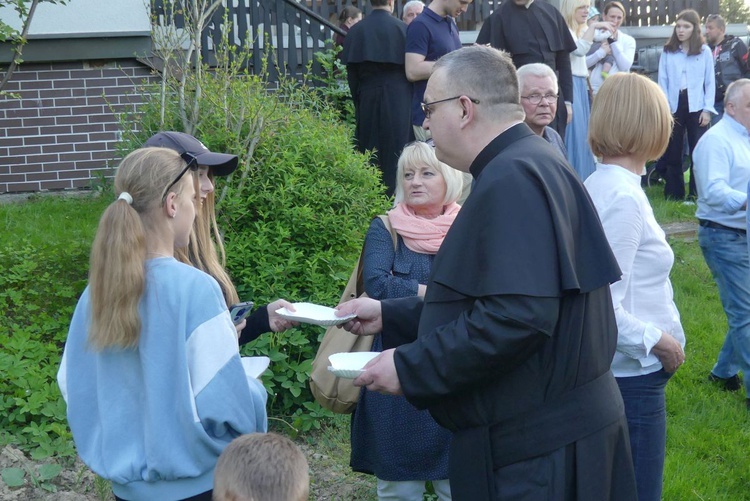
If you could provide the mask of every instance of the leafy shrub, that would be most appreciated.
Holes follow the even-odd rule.
[[[312,78],[317,92],[338,111],[339,116],[342,121],[354,127],[355,125],[355,113],[354,106],[347,80],[347,70],[345,65],[341,63],[339,55],[343,47],[331,44],[332,48],[325,51],[315,52],[315,58],[321,65],[323,72],[321,77],[313,76]]]
[[[241,298],[263,298],[256,303],[281,297],[330,305],[336,304],[361,248],[365,231],[371,217],[384,209],[385,203],[377,176],[366,157],[352,152],[347,129],[332,120],[323,120],[309,112],[299,110],[277,121],[260,142],[253,158],[254,176],[249,183],[238,189],[231,183],[220,209],[221,225],[224,229],[229,269],[236,281]],[[285,415],[311,400],[306,382],[323,328],[306,326],[290,332],[268,336],[254,347],[256,352],[279,356],[277,351],[286,352],[286,357],[272,365],[273,377],[268,386],[273,395],[272,409]]]
[[[75,454],[66,422],[65,406],[56,383],[56,377],[63,345],[76,301],[85,286],[88,254],[88,246],[72,242],[64,249],[51,246],[43,248],[22,242],[0,249],[0,262],[4,264],[0,277],[0,316],[4,317],[0,331],[0,436],[0,444],[13,443],[22,449],[31,452],[35,459],[52,455],[71,456]]]

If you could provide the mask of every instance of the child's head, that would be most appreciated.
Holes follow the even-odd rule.
[[[309,481],[308,464],[302,451],[288,438],[272,433],[254,433],[241,436],[232,441],[220,456],[215,470],[213,496],[214,501],[306,501],[309,493]]]

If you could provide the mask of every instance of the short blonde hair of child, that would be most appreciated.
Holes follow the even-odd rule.
[[[655,82],[643,76],[632,73],[618,73],[607,78],[600,88],[594,99],[589,122],[588,141],[592,151],[598,157],[629,156],[645,157],[646,161],[658,159],[666,150],[672,130],[673,120],[667,100],[663,92]]]
[[[440,173],[443,178],[446,185],[446,191],[443,205],[448,205],[458,200],[461,195],[463,187],[463,178],[461,173],[457,170],[438,160],[433,147],[424,142],[417,141],[407,144],[403,149],[398,161],[396,177],[396,186],[394,200],[394,205],[403,202],[405,196],[403,184],[404,170],[406,166],[415,165],[424,165],[432,167]]]
[[[307,501],[309,494],[309,469],[307,461],[303,453],[289,438],[273,433],[253,433],[239,436],[229,444],[220,456],[215,470],[213,496],[213,501]]]

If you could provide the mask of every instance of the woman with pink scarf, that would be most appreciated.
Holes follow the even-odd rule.
[[[395,207],[388,212],[389,221],[398,236],[395,250],[391,235],[379,217],[373,220],[366,236],[363,263],[364,286],[368,296],[379,300],[419,295],[424,295],[433,260],[460,208],[456,201],[461,194],[463,185],[461,173],[438,161],[432,147],[421,141],[407,145],[399,158],[396,177]],[[421,500],[428,480],[441,501],[451,500],[448,479],[448,461],[450,433],[437,425],[427,411],[418,411],[401,396],[385,395],[363,389],[352,419],[351,440],[352,444],[351,465],[354,471],[374,474],[378,480],[378,500]],[[374,340],[372,351],[382,351],[382,341],[379,334]]]

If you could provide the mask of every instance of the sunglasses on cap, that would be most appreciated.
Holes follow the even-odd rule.
[[[167,194],[168,194],[171,188],[173,188],[188,171],[197,171],[199,167],[198,161],[195,156],[188,152],[184,152],[180,154],[182,159],[186,162],[186,166],[183,169],[173,181],[168,185],[163,194],[162,199],[162,204],[165,202]]]

